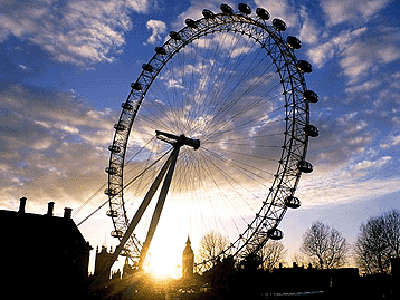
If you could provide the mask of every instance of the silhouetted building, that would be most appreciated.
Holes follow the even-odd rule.
[[[391,273],[396,279],[400,280],[400,258],[392,258],[391,261]]]
[[[112,259],[113,252],[112,248],[108,253],[106,246],[104,245],[103,244],[101,252],[98,251],[98,247],[96,247],[95,266],[95,270],[94,274],[96,278],[101,272],[105,272],[104,273],[100,275],[104,277],[100,280],[104,281],[110,279],[112,264],[110,264],[110,263]]]
[[[192,277],[193,276],[194,258],[193,249],[192,251],[191,244],[189,236],[188,239],[185,245],[185,247],[182,254],[182,278],[184,279],[188,279]]]
[[[50,298],[59,299],[76,298],[83,294],[86,288],[88,273],[89,252],[92,248],[80,232],[71,217],[71,209],[65,208],[64,217],[53,216],[54,202],[48,203],[48,209],[45,215],[26,213],[26,197],[21,197],[20,202],[19,212],[0,210],[0,230],[2,245],[0,252],[2,263],[2,275],[7,274],[6,278],[2,279],[2,294],[17,299],[32,299],[36,297],[40,299]]]
[[[119,270],[113,272],[112,275],[112,280],[114,281],[121,280],[122,278],[122,273],[120,269],[117,269]]]
[[[325,293],[335,291],[341,291],[354,292],[356,287],[358,284],[359,274],[359,270],[354,268],[326,269],[314,269],[310,263],[307,268],[298,266],[296,263],[293,263],[293,268],[282,268],[281,264],[279,269],[273,269],[272,277],[274,284],[271,291],[284,293],[303,292],[323,292]]]
[[[135,265],[132,266],[129,262],[128,257],[126,256],[124,264],[123,269],[122,277],[123,279],[130,278],[136,269]]]
[[[391,270],[392,282],[393,294],[395,298],[400,299],[400,258],[392,258],[391,261]]]
[[[376,299],[382,298],[391,299],[400,299],[400,290],[399,286],[400,282],[400,258],[393,258],[390,260],[391,264],[391,270],[390,274],[384,273],[364,274],[362,278],[361,277],[362,289],[361,287],[362,292],[361,296],[364,298],[369,297],[367,298]]]

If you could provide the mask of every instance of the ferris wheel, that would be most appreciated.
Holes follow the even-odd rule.
[[[200,20],[185,19],[185,27],[178,31],[171,31],[163,46],[155,48],[155,54],[143,67],[141,74],[132,85],[115,128],[113,144],[109,146],[108,185],[105,193],[108,197],[109,209],[107,213],[112,219],[114,227],[112,235],[120,241],[114,256],[122,253],[138,259],[142,265],[153,239],[161,228],[167,228],[170,233],[175,231],[173,222],[178,222],[186,237],[190,232],[192,240],[209,230],[220,230],[228,235],[231,244],[215,255],[238,255],[244,251],[258,251],[270,240],[281,240],[284,234],[277,228],[288,208],[298,208],[302,202],[294,195],[302,173],[311,173],[314,167],[305,160],[308,138],[318,136],[318,129],[309,123],[309,104],[318,102],[317,94],[306,87],[304,74],[312,72],[312,67],[306,60],[298,60],[293,52],[301,47],[301,42],[293,36],[284,37],[283,32],[288,28],[282,19],[269,20],[269,12],[259,7],[253,15],[248,5],[240,3],[236,12],[226,4],[221,4],[219,13],[204,9]],[[146,211],[154,212],[146,218]]]

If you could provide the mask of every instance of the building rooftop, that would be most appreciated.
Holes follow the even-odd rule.
[[[58,248],[61,247],[65,248],[67,244],[69,249],[72,247],[77,249],[88,248],[92,249],[90,245],[87,243],[74,222],[71,218],[71,209],[65,207],[65,212],[63,217],[53,216],[54,202],[49,202],[47,214],[40,214],[26,213],[25,208],[26,198],[20,198],[20,207],[19,211],[12,211],[0,210],[0,229],[3,241],[7,241],[9,246],[13,243],[17,243],[14,245],[24,244],[28,249],[37,246],[41,248],[47,243],[51,243],[52,247]]]

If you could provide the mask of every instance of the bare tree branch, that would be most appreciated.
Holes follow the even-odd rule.
[[[356,264],[364,273],[388,273],[390,268],[390,258],[400,258],[400,215],[398,211],[394,210],[377,217],[371,217],[366,224],[362,224],[360,228],[360,232],[354,247]]]
[[[341,266],[345,262],[347,253],[349,248],[347,243],[342,234],[330,226],[318,221],[313,223],[311,227],[304,233],[303,240],[300,251],[314,260],[317,265],[322,269],[327,268],[336,268]]]
[[[285,255],[287,251],[284,246],[282,242],[278,241],[273,241],[265,244],[265,245],[262,249],[261,254],[263,261],[263,265],[265,270],[273,270],[276,266],[277,264],[283,260]]]
[[[223,252],[230,244],[229,239],[219,233],[213,231],[206,234],[204,234],[200,242],[199,253],[198,251],[197,259],[198,263],[202,265],[202,270],[200,271],[205,271],[211,268],[215,262],[216,256]]]

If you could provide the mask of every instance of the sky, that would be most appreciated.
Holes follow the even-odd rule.
[[[96,193],[105,183],[107,179],[104,169],[108,164],[108,146],[113,142],[114,128],[131,85],[140,74],[143,66],[154,54],[154,46],[161,46],[171,30],[178,30],[183,27],[185,18],[200,19],[204,7],[218,13],[220,1],[113,0],[66,0],[20,1],[0,0],[0,45],[2,54],[0,60],[0,171],[0,209],[17,210],[20,196],[28,197],[27,212],[46,213],[46,202],[56,201],[55,215],[62,215],[64,206],[72,207],[77,224],[107,199],[105,195]],[[256,7],[263,7],[270,12],[271,17],[284,19],[289,27],[286,34],[298,37],[302,42],[302,48],[296,51],[297,58],[309,61],[313,66],[313,73],[305,75],[307,87],[319,94],[319,101],[310,108],[310,122],[319,128],[319,137],[309,141],[307,159],[314,167],[313,174],[303,174],[296,194],[304,204],[299,209],[288,211],[279,228],[285,232],[284,244],[293,255],[301,243],[301,236],[314,221],[321,220],[341,231],[349,242],[354,242],[361,224],[370,217],[400,207],[400,3],[388,0],[362,0],[278,1],[260,0],[247,2],[254,14]],[[101,209],[92,219],[79,227],[86,239],[94,246],[115,244],[110,235],[112,223]],[[223,42],[211,39],[210,44],[196,44],[192,48],[223,47]],[[189,230],[185,230],[176,241],[180,256]],[[238,2],[229,1],[230,6],[236,10]],[[183,82],[169,82],[176,89]],[[156,91],[151,96],[155,102],[160,95]],[[167,79],[168,69],[160,82]],[[239,53],[230,57],[234,59],[244,53]],[[84,209],[79,208],[88,201]],[[247,215],[247,211],[237,215]]]

